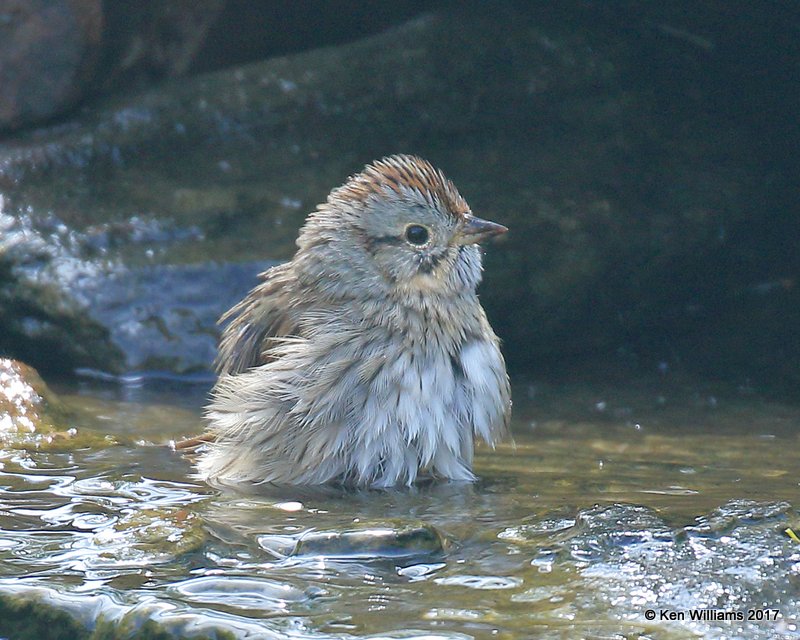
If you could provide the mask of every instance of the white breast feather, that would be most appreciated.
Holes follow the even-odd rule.
[[[466,345],[461,352],[461,365],[471,390],[471,401],[473,426],[474,432],[490,444],[494,444],[502,431],[505,408],[502,403],[503,395],[501,391],[506,375],[502,359],[496,345],[489,341],[475,341]]]
[[[388,353],[377,374],[369,382],[358,380],[360,365],[334,360],[315,377],[296,375],[297,358],[309,357],[310,342],[298,340],[289,347],[282,359],[236,376],[240,380],[235,395],[217,391],[208,415],[222,442],[202,461],[201,469],[207,476],[241,480],[305,483],[325,482],[340,477],[349,477],[361,484],[379,486],[414,483],[420,473],[457,480],[472,480],[473,433],[493,445],[503,427],[502,387],[506,375],[498,348],[492,341],[474,341],[462,348],[459,359],[462,373],[455,370],[445,353]],[[341,396],[340,372],[353,377],[346,386],[352,391],[347,398]],[[265,388],[265,378],[273,382]]]

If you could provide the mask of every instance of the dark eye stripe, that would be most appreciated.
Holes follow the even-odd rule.
[[[365,243],[367,251],[374,254],[380,246],[387,245],[396,245],[400,244],[405,240],[401,237],[390,235],[386,235],[382,236],[367,236]]]

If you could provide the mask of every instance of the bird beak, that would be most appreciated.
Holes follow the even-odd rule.
[[[462,223],[456,231],[456,242],[463,245],[474,244],[478,243],[488,238],[506,233],[509,229],[503,225],[499,224],[469,215],[467,215]]]

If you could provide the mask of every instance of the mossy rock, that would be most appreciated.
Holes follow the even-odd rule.
[[[90,632],[77,620],[68,613],[31,598],[10,596],[0,594],[0,635],[15,640],[83,640],[90,638]]]
[[[0,357],[0,447],[15,449],[19,448],[52,451],[66,451],[91,447],[106,447],[117,443],[113,438],[75,427],[77,418],[48,387],[35,369],[21,362]]]
[[[119,615],[115,610],[108,617],[101,611],[90,618],[78,602],[44,588],[23,589],[18,593],[0,593],[0,635],[13,640],[171,640],[182,636],[196,640],[233,640],[234,634],[222,629],[216,629],[211,633],[199,632],[185,635],[182,629],[173,630],[152,619],[144,619],[135,613]]]

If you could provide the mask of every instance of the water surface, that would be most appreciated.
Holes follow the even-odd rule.
[[[492,451],[482,447],[475,463],[481,480],[474,485],[444,484],[394,491],[343,491],[335,489],[211,488],[193,477],[191,464],[165,446],[168,441],[198,432],[208,380],[133,378],[106,382],[88,379],[58,388],[82,418],[78,428],[115,436],[118,446],[48,452],[7,450],[0,453],[0,636],[49,638],[69,623],[75,634],[144,635],[160,632],[184,637],[407,638],[675,638],[698,637],[753,638],[795,637],[800,598],[800,547],[783,530],[797,526],[799,407],[770,402],[751,389],[654,380],[621,386],[597,380],[556,385],[516,381],[513,440]],[[690,612],[704,609],[745,616],[745,620],[690,620]],[[662,620],[662,611],[684,615],[684,620]]]

